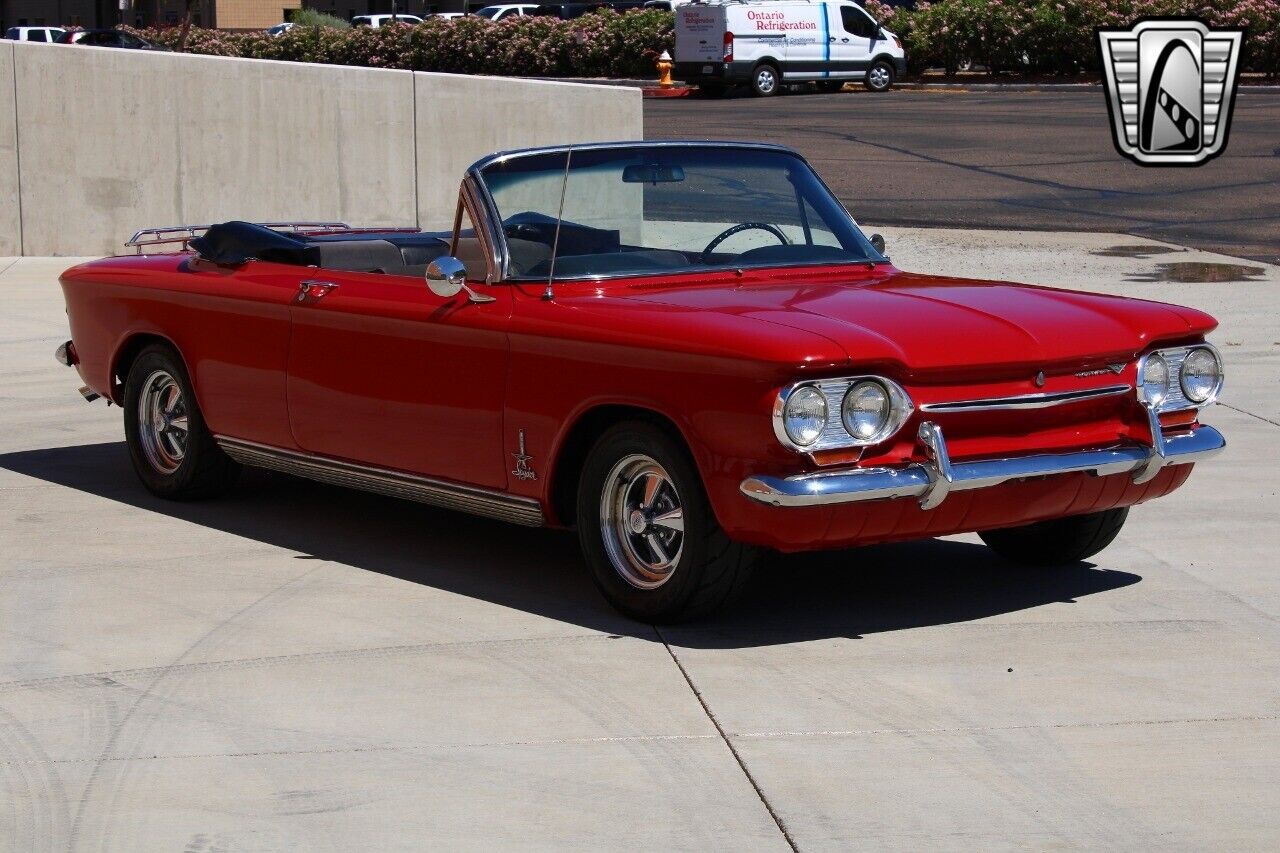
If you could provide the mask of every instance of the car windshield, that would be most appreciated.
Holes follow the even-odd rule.
[[[483,18],[493,19],[502,9],[498,6],[488,6],[490,7],[485,7],[474,13],[476,16],[485,17]]]
[[[564,279],[819,264],[841,264],[884,260],[804,160],[787,151],[763,148],[677,145],[618,147],[539,153],[498,160],[484,167],[481,175],[498,211],[509,248],[509,278]]]

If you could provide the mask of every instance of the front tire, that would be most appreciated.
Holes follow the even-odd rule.
[[[866,88],[873,92],[884,92],[889,90],[894,82],[895,74],[894,66],[886,60],[876,60],[868,69],[864,81]]]
[[[760,549],[730,540],[717,523],[692,460],[682,446],[659,427],[643,422],[628,422],[614,426],[599,438],[586,460],[578,490],[577,523],[581,546],[596,586],[613,607],[630,618],[651,623],[670,623],[705,615],[725,605],[740,592],[760,558]]]
[[[1060,566],[1080,562],[1102,551],[1117,537],[1128,515],[1128,506],[1101,512],[1049,520],[1019,527],[980,532],[979,536],[992,550],[1009,561],[1030,566]]]
[[[750,83],[753,94],[759,97],[769,97],[777,94],[781,86],[781,77],[777,68],[771,64],[765,63],[756,67],[752,74]]]
[[[240,469],[215,443],[205,424],[183,362],[171,347],[157,343],[144,349],[134,361],[126,379],[124,393],[124,418],[126,439],[135,472],[146,488],[159,497],[177,500],[201,498],[221,492],[233,485]]]

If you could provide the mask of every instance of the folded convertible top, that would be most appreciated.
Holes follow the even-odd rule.
[[[251,259],[306,266],[320,265],[320,253],[318,248],[308,244],[304,238],[280,232],[264,226],[244,221],[231,221],[209,227],[203,235],[189,241],[189,246],[205,259],[221,265],[240,265]]]

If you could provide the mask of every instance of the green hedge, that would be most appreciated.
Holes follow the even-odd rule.
[[[654,77],[656,56],[673,49],[673,14],[655,10],[616,12],[607,10],[570,21],[541,17],[514,17],[495,23],[474,16],[450,20],[435,17],[418,26],[338,29],[300,26],[275,39],[263,33],[231,33],[193,28],[186,49],[195,53],[431,71],[518,76],[596,77]],[[1280,0],[943,0],[919,3],[914,10],[889,7],[877,0],[866,0],[867,10],[903,39],[912,71],[939,66],[953,73],[964,59],[984,65],[996,73],[1073,75],[1098,73],[1094,28],[1126,26],[1142,16],[1195,15],[1215,26],[1248,27],[1242,62],[1245,69],[1280,75]],[[138,31],[144,38],[175,49],[178,28]]]

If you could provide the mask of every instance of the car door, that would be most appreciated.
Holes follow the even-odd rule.
[[[307,452],[491,488],[507,486],[501,426],[508,357],[507,331],[512,304],[508,288],[472,282],[473,289],[496,298],[490,303],[474,303],[464,293],[447,299],[433,295],[422,278],[320,268],[299,270],[299,291],[290,311],[293,319],[287,379],[289,417],[296,443]]]
[[[861,79],[870,65],[875,43],[880,27],[860,8],[853,5],[828,6],[829,12],[834,19],[831,23],[831,77]]]

